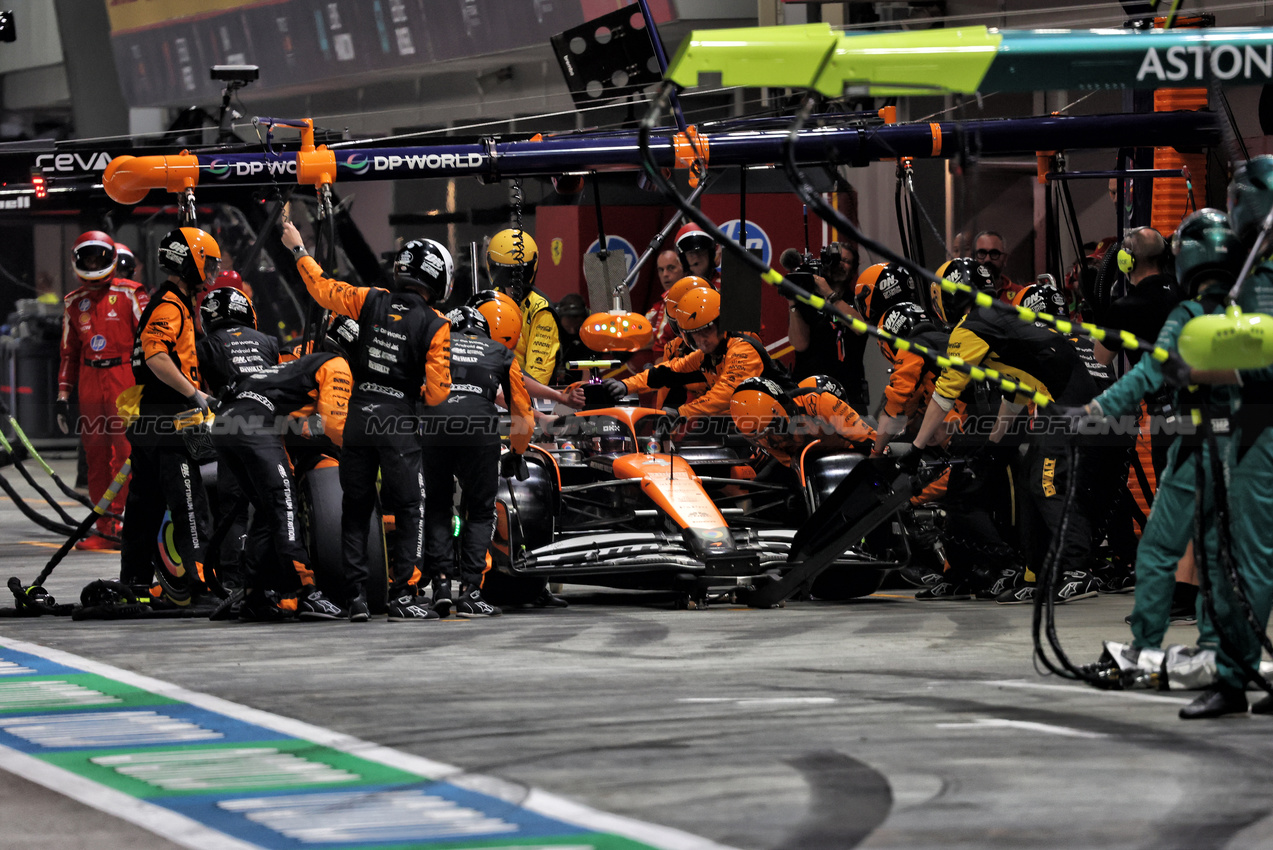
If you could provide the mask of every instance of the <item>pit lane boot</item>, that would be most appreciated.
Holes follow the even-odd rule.
[[[390,602],[388,609],[388,620],[392,622],[434,620],[440,619],[438,615],[427,603],[426,599],[409,596],[402,596]]]
[[[451,594],[451,583],[450,579],[443,577],[432,580],[432,607],[440,618],[448,618],[452,612],[453,602]]]
[[[370,617],[369,607],[365,595],[360,592],[350,601],[349,608],[349,618],[351,622],[360,623],[369,621]]]
[[[546,585],[535,598],[531,601],[531,606],[537,608],[564,608],[569,607],[569,602],[565,599],[553,593],[551,587]]]
[[[1197,719],[1209,719],[1237,713],[1246,713],[1248,706],[1246,695],[1244,690],[1221,681],[1204,691],[1191,703],[1180,709],[1179,717],[1186,720]]]
[[[344,619],[349,616],[347,611],[323,595],[321,591],[313,587],[301,589],[298,601],[298,618],[305,620],[329,620]]]
[[[1273,714],[1273,696],[1267,695],[1251,706],[1251,713],[1260,715]]]
[[[486,602],[477,588],[472,588],[461,594],[456,603],[455,610],[456,616],[464,618],[493,617],[502,615],[501,609]]]

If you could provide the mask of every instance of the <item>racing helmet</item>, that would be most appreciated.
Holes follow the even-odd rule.
[[[864,270],[858,277],[853,298],[854,305],[865,321],[876,327],[887,308],[901,302],[912,302],[916,299],[917,287],[914,278],[905,268],[895,263],[877,263]]]
[[[200,229],[192,227],[183,227],[169,232],[161,240],[158,252],[158,264],[167,274],[175,276],[192,289],[198,289],[206,285],[215,278],[221,255],[219,246],[213,237]]]
[[[395,257],[393,268],[395,283],[398,288],[410,287],[424,289],[432,301],[445,301],[451,294],[453,282],[454,263],[448,250],[436,241],[429,239],[420,239],[407,242]]]
[[[1021,290],[1014,298],[1013,303],[1017,306],[1026,308],[1037,313],[1042,312],[1048,313],[1054,317],[1063,319],[1067,317],[1068,307],[1064,296],[1057,287],[1044,283],[1034,283]],[[1039,327],[1050,327],[1045,322],[1037,321],[1033,323]]]
[[[674,331],[679,331],[673,313],[678,302],[685,294],[694,289],[701,288],[712,288],[710,283],[702,277],[690,275],[680,279],[673,284],[664,295],[664,314],[673,326]]]
[[[231,270],[219,271],[212,286],[219,288],[222,287],[229,287],[237,290],[246,292],[241,275],[237,271]]]
[[[878,327],[882,330],[899,337],[908,339],[926,326],[931,326],[931,319],[921,306],[913,302],[899,302],[888,307],[881,315]],[[879,346],[887,359],[892,360],[896,359],[896,351],[891,343],[883,339],[878,339]]]
[[[989,268],[973,259],[964,257],[950,260],[938,267],[936,274],[940,278],[969,286],[976,290],[993,294],[993,284]],[[966,309],[974,303],[974,294],[962,291],[954,293],[945,292],[937,282],[931,282],[929,290],[930,305],[932,313],[937,320],[948,327],[957,323]]]
[[[487,248],[487,270],[493,288],[509,293],[517,305],[522,302],[535,283],[538,259],[538,249],[535,241],[526,231],[509,228],[499,232],[492,237]]]
[[[351,317],[333,313],[326,333],[323,338],[321,347],[325,350],[340,355],[349,361],[360,336],[360,327],[356,319]]]
[[[199,310],[205,332],[209,332],[227,325],[235,325],[257,329],[257,318],[250,298],[241,290],[228,286],[220,286],[209,291],[202,300]]]
[[[1240,240],[1230,227],[1228,216],[1219,210],[1204,208],[1186,217],[1172,237],[1171,245],[1179,281],[1192,298],[1205,278],[1222,280],[1229,284],[1234,283],[1245,259],[1245,250]]]
[[[522,329],[522,317],[520,309],[508,294],[493,290],[484,290],[475,294],[468,302],[468,306],[476,309],[484,318],[488,327],[488,336],[493,340],[501,343],[511,350],[516,348]]]
[[[1244,245],[1250,246],[1257,235],[1264,219],[1273,205],[1273,156],[1263,155],[1249,160],[1237,168],[1228,189],[1228,214],[1230,226]]]
[[[81,234],[73,245],[73,264],[76,275],[84,281],[98,281],[110,278],[115,272],[117,264],[117,252],[116,245],[109,235],[101,231],[93,230]]]
[[[671,316],[681,330],[687,332],[701,330],[716,322],[720,316],[720,294],[712,288],[692,288],[680,298],[670,312]]]
[[[469,333],[478,334],[490,338],[490,328],[484,316],[478,309],[468,306],[461,306],[453,309],[446,315],[453,333]]]
[[[792,414],[793,404],[788,396],[776,382],[762,377],[753,377],[745,380],[736,387],[731,397],[729,411],[735,425],[742,434],[748,437],[756,437],[766,432],[784,432]]]
[[[115,245],[117,258],[115,272],[115,277],[132,280],[136,270],[137,264],[135,255],[128,246],[123,243],[116,241]]]
[[[687,273],[691,270],[687,255],[690,251],[703,251],[708,253],[710,267],[715,265],[715,253],[716,243],[715,239],[696,223],[690,222],[682,226],[677,232],[674,242],[683,269]]]

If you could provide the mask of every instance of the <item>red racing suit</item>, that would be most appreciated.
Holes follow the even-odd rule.
[[[135,383],[129,362],[140,317],[149,297],[140,283],[121,278],[112,278],[78,287],[64,298],[63,332],[60,347],[59,392],[77,392],[80,413],[79,430],[87,458],[89,496],[95,502],[100,498],[131,451],[115,402],[121,392]],[[125,484],[112,504],[112,512],[122,514],[128,490]],[[99,531],[110,533],[112,522],[104,517],[97,522]]]

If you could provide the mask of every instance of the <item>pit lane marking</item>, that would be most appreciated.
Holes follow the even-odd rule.
[[[1002,718],[978,718],[968,723],[941,723],[935,724],[936,728],[955,730],[971,730],[1009,728],[1026,730],[1068,737],[1095,739],[1110,737],[1104,733],[1091,732],[1056,725]]]
[[[1178,705],[1184,705],[1191,701],[1191,697],[1172,697],[1122,690],[1103,690],[1081,685],[1059,685],[1021,680],[992,680],[980,682],[981,684],[999,687],[1061,691],[1076,695],[1109,697]]]
[[[697,698],[678,698],[676,702],[695,704],[710,704],[733,703],[741,707],[794,705],[826,705],[836,703],[838,699],[831,697],[783,697],[779,698],[741,697],[699,697]]]
[[[23,684],[16,670],[29,671],[29,682],[92,683],[104,696],[119,697],[120,708],[53,706],[0,708],[0,768],[195,850],[245,850],[338,844],[343,850],[432,845],[496,846],[526,850],[603,848],[616,850],[731,850],[710,840],[674,829],[599,811],[543,791],[383,747],[338,732],[241,705],[47,647],[0,637],[0,665],[14,685]]]

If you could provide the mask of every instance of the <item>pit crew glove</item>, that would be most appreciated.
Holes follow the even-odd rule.
[[[628,390],[625,384],[617,379],[609,378],[602,381],[602,386],[611,396],[615,401],[619,401],[628,394]]]
[[[210,411],[208,397],[197,389],[194,393],[185,398],[191,405],[191,409],[197,409],[202,416],[206,418]]]
[[[698,383],[705,383],[706,379],[700,371],[685,373],[677,372],[665,364],[652,366],[647,373],[647,385],[653,389],[676,388]]]
[[[898,471],[913,477],[918,470],[926,450],[912,445],[910,451],[896,460],[896,464]]]
[[[527,463],[522,455],[514,452],[508,452],[500,458],[500,475],[505,478],[515,478],[520,481],[526,481],[529,477],[529,469]]]
[[[1161,364],[1161,369],[1165,380],[1168,385],[1174,387],[1186,387],[1192,384],[1192,369],[1178,354],[1174,354]]]
[[[70,405],[69,399],[57,399],[55,403],[56,420],[58,428],[64,434],[69,434],[71,422]]]

